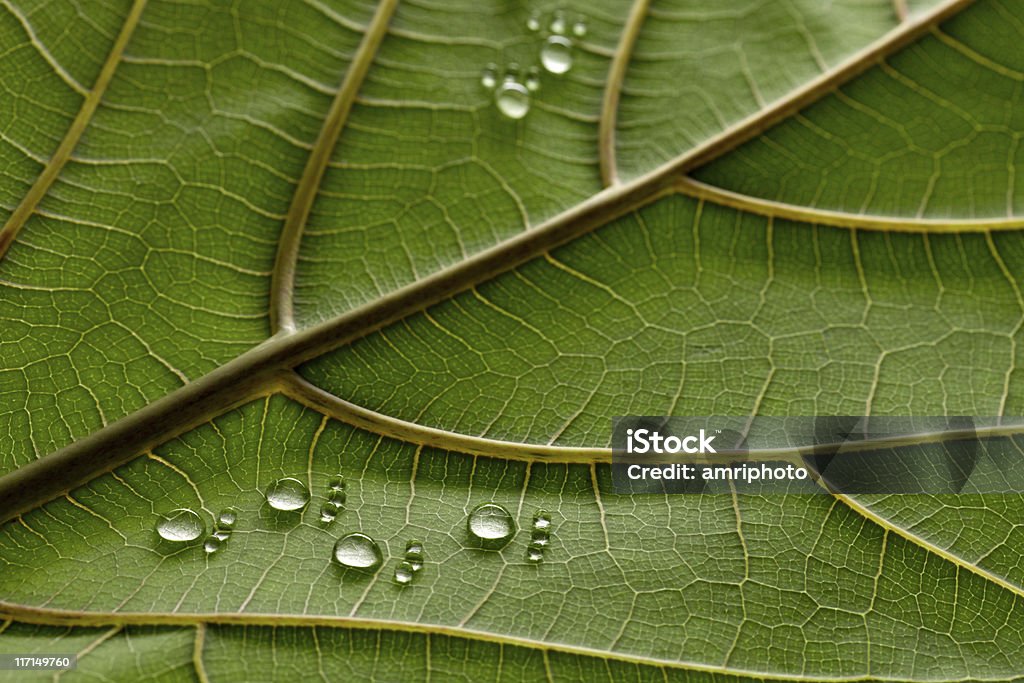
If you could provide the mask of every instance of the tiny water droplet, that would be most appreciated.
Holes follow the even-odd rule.
[[[500,112],[509,119],[521,119],[529,112],[530,104],[530,93],[524,85],[515,81],[506,80],[495,92],[495,102]]]
[[[211,537],[223,542],[227,540],[230,536],[231,532],[227,530],[216,530]]]
[[[221,528],[230,529],[234,527],[237,521],[237,510],[231,506],[221,511],[218,517],[218,524]]]
[[[531,67],[526,74],[525,85],[530,92],[534,92],[538,90],[540,86],[539,71],[538,67]]]
[[[339,509],[339,507],[330,501],[325,501],[320,508],[320,521],[326,523],[330,523],[334,521],[337,516]]]
[[[467,527],[471,535],[489,547],[500,547],[506,545],[515,533],[515,524],[513,518],[505,508],[493,503],[483,503],[472,510],[467,521]]]
[[[548,530],[551,526],[551,514],[545,510],[539,510],[535,513],[532,526],[536,530]]]
[[[341,490],[332,490],[328,498],[328,502],[337,508],[339,508],[344,505],[347,499],[347,495],[345,491]]]
[[[172,511],[157,521],[156,528],[158,535],[165,540],[173,542],[189,542],[198,538],[205,532],[205,524],[198,514],[188,508],[179,508]]]
[[[552,33],[561,35],[565,33],[566,29],[566,18],[562,12],[556,12],[553,16],[549,28]]]
[[[269,486],[266,492],[266,500],[272,508],[284,511],[295,511],[303,509],[308,504],[310,497],[309,489],[296,478],[281,478]]]
[[[416,570],[411,563],[407,561],[404,561],[399,563],[395,570],[394,577],[395,581],[400,584],[407,584],[411,582],[416,571]]]
[[[418,571],[422,569],[424,559],[423,546],[421,542],[417,540],[410,540],[406,546],[406,550],[404,559],[409,563],[413,571]]]
[[[480,80],[483,87],[489,90],[494,88],[497,83],[497,67],[492,64],[487,66],[482,70]]]
[[[572,48],[573,44],[571,40],[561,35],[552,35],[546,41],[541,51],[541,63],[548,72],[555,74],[564,74],[572,68],[573,62]]]
[[[531,562],[536,563],[542,561],[544,552],[543,546],[537,545],[531,541],[527,549],[527,559]]]
[[[218,551],[221,547],[223,541],[215,535],[209,537],[205,540],[203,548],[206,553],[213,553]]]
[[[584,37],[587,33],[587,26],[584,20],[581,19],[576,21],[576,22],[573,26],[572,33],[578,37]]]
[[[331,491],[344,491],[346,487],[346,482],[345,478],[341,475],[337,475],[331,479],[329,483],[329,487]]]
[[[533,32],[539,31],[541,25],[539,12],[534,11],[528,18],[526,23],[527,29]]]
[[[381,551],[377,543],[367,535],[357,532],[345,535],[338,540],[334,547],[334,557],[339,564],[348,568],[367,570],[375,570],[380,566],[383,560]]]

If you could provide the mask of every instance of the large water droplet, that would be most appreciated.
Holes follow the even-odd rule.
[[[310,496],[308,488],[301,482],[294,478],[281,478],[269,486],[266,492],[266,500],[272,508],[284,511],[294,511],[303,509],[308,503]]]
[[[494,88],[497,83],[497,66],[493,64],[489,64],[481,71],[481,83],[483,87],[489,90]]]
[[[173,542],[189,542],[198,538],[205,532],[205,524],[198,514],[190,509],[183,508],[172,511],[157,521],[156,528],[157,532],[161,538]]]
[[[406,546],[405,559],[410,565],[413,571],[419,571],[423,566],[424,559],[423,546],[421,542],[417,540],[410,540]]]
[[[506,545],[515,533],[515,524],[511,515],[505,508],[493,503],[485,503],[478,506],[471,511],[467,521],[467,527],[471,535],[488,547],[498,548]]]
[[[344,567],[365,570],[373,570],[379,567],[383,560],[381,551],[377,543],[367,535],[360,533],[350,533],[338,540],[334,547],[334,556],[337,562]]]
[[[235,525],[237,521],[237,512],[233,507],[228,507],[221,511],[218,517],[218,526],[225,529],[232,529]]]
[[[207,538],[203,547],[205,552],[211,554],[218,551],[224,542],[215,535]]]
[[[552,35],[546,41],[541,51],[541,63],[548,72],[555,74],[564,74],[572,68],[573,62],[572,48],[573,44],[571,40],[561,35]]]
[[[500,112],[509,119],[521,119],[528,113],[530,106],[530,97],[528,89],[522,84],[513,80],[505,82],[497,88],[495,95],[495,102]]]
[[[394,577],[395,581],[400,584],[407,584],[411,582],[416,570],[411,563],[407,561],[404,561],[399,563],[395,570]]]

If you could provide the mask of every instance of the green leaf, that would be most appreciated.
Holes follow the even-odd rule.
[[[1016,0],[827,3],[730,1],[721,7],[641,0],[522,6],[497,1],[181,3],[138,0],[85,10],[70,3],[4,3],[0,9],[0,168],[0,617],[0,653],[79,654],[77,677],[123,680],[270,680],[317,675],[326,680],[1019,680],[1024,655],[1022,496],[667,496],[614,494],[608,465],[611,416],[627,414],[1018,414],[1024,407],[1018,341],[1024,316],[1018,174],[1024,4]],[[525,119],[503,119],[479,78],[487,63],[534,65],[544,36],[525,28],[535,10],[546,27],[556,10],[587,23],[567,75],[544,74]],[[483,501],[506,506],[520,530],[505,548],[483,550],[468,539],[466,515]],[[359,573],[331,561],[335,539],[354,530],[373,536],[386,558],[380,571]],[[161,542],[154,528],[161,516],[182,507],[197,511],[207,532],[190,545]],[[313,494],[303,513],[273,511],[264,491],[280,477],[297,477]],[[528,526],[538,509],[551,511],[555,528],[541,564],[527,561]],[[426,566],[404,587],[393,574],[409,539],[423,540]],[[201,548],[225,507],[238,509],[236,527],[216,553]],[[333,524],[319,519],[332,477],[346,478],[346,501]]]

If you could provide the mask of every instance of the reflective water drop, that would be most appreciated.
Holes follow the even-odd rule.
[[[587,26],[585,22],[580,18],[573,26],[572,33],[578,37],[584,37],[587,33]]]
[[[411,582],[416,570],[411,563],[407,561],[400,562],[395,570],[394,577],[395,581],[400,584],[407,584]]]
[[[237,510],[229,506],[220,512],[217,522],[219,527],[226,529],[230,529],[234,527],[237,521]]]
[[[334,521],[339,511],[339,507],[330,501],[325,501],[320,508],[320,522],[329,523]]]
[[[269,505],[275,509],[285,511],[294,511],[303,509],[308,503],[310,496],[308,488],[301,482],[294,478],[282,478],[273,483],[266,491],[266,498]]]
[[[543,547],[535,544],[531,542],[527,549],[527,559],[531,562],[536,563],[542,561],[544,553]]]
[[[483,69],[481,73],[481,83],[483,87],[489,90],[494,88],[497,83],[497,69],[496,65],[490,64]]]
[[[551,514],[545,510],[539,510],[535,513],[532,526],[536,530],[546,530],[550,529],[551,523]]]
[[[329,503],[337,508],[339,508],[344,505],[347,499],[347,494],[342,490],[332,490],[328,500]]]
[[[346,487],[346,482],[345,478],[341,475],[337,475],[331,479],[329,483],[329,489],[332,491],[344,491]]]
[[[488,547],[501,547],[508,543],[515,532],[515,524],[513,518],[505,508],[493,503],[485,503],[478,506],[471,511],[467,521],[467,526],[469,533]]]
[[[531,67],[528,71],[526,76],[525,83],[526,86],[529,91],[534,92],[538,90],[540,86],[539,73],[539,69],[536,67]]]
[[[231,533],[229,530],[217,530],[212,534],[212,538],[214,538],[220,541],[226,541],[230,537]]]
[[[424,557],[423,550],[423,546],[421,542],[417,540],[410,540],[406,546],[405,559],[410,565],[414,572],[421,570],[423,566]]]
[[[532,532],[531,541],[531,545],[546,546],[549,542],[550,537],[548,532],[543,530],[535,530]]]
[[[566,29],[566,18],[562,12],[556,12],[553,16],[549,28],[552,33],[561,35],[565,33]]]
[[[500,112],[509,119],[521,119],[528,113],[530,106],[530,93],[524,85],[515,81],[506,80],[495,92],[495,102]]]
[[[573,62],[572,50],[573,44],[571,40],[561,35],[553,35],[548,38],[541,51],[541,63],[548,72],[555,74],[564,74],[572,68]]]
[[[383,559],[381,551],[377,543],[367,535],[360,533],[351,533],[339,538],[334,547],[334,557],[339,564],[348,568],[367,570],[376,570],[381,564]]]
[[[205,524],[198,514],[188,508],[181,508],[172,511],[160,519],[156,525],[157,532],[161,538],[173,542],[189,542],[198,538],[205,532]]]
[[[204,543],[203,549],[207,553],[213,553],[217,551],[221,548],[223,541],[215,535],[214,536],[208,537]]]
[[[526,24],[529,31],[535,32],[539,30],[541,25],[539,12],[534,11],[528,18]]]

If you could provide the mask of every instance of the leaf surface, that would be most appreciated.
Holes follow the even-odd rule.
[[[532,66],[557,8],[496,2],[292,2],[213,6],[139,1],[75,21],[71,5],[2,4],[4,115],[0,138],[0,319],[0,489],[6,494],[0,540],[0,651],[80,654],[77,676],[167,680],[273,680],[285,677],[502,680],[776,680],[1015,681],[1024,659],[1022,496],[626,496],[614,494],[607,465],[610,417],[625,414],[1014,414],[1022,410],[1018,345],[1023,311],[1018,164],[1021,2],[730,2],[721,7],[605,0],[559,8],[587,22],[568,75],[544,74],[524,120],[503,119],[479,79],[485,64]],[[238,527],[217,553],[161,543],[153,528],[158,517],[182,506],[198,511],[208,533],[226,506],[239,509]],[[490,500],[511,510],[520,532],[502,551],[473,548],[464,525],[469,509]],[[378,540],[386,561],[376,574],[344,570],[330,560],[334,539],[355,530]],[[304,513],[279,514],[265,504],[265,489],[279,477],[298,477],[313,493]],[[556,529],[542,564],[526,561],[528,526],[538,508],[552,511]],[[391,580],[406,541],[422,539],[428,562],[407,587]],[[347,478],[345,507],[332,525],[318,520],[330,478]],[[534,9],[545,27],[537,34],[524,28]]]

